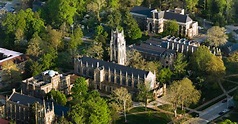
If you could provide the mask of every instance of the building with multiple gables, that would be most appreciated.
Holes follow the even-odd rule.
[[[100,60],[83,56],[85,57],[75,59],[75,63],[74,68],[75,74],[79,74],[81,76],[86,77],[91,79],[90,83],[95,89],[104,90],[102,91],[110,92],[115,89],[122,86],[127,88],[131,91],[136,89],[138,84],[141,83],[149,83],[151,89],[157,88],[156,87],[156,77],[155,73],[138,69],[133,68],[115,63]]]
[[[159,11],[156,9],[152,9],[145,7],[140,6],[136,6],[132,8],[130,12],[132,15],[137,21],[139,26],[140,26],[141,30],[146,30],[150,32],[159,33],[164,32],[165,22],[170,20],[174,20],[178,23],[179,27],[178,35],[183,36],[191,38],[194,36],[198,35],[198,22],[194,21],[186,14],[184,14],[184,9],[176,8],[174,9],[176,10]]]
[[[70,76],[72,75],[66,75],[60,74],[57,72],[53,70],[47,70],[34,77],[32,77],[22,81],[22,90],[24,94],[33,95],[31,96],[39,97],[43,97],[53,89],[61,91],[66,94],[70,94],[70,93],[72,86],[70,79]]]
[[[9,98],[6,97],[5,110],[5,115],[6,119],[10,120],[14,120],[17,124],[28,124],[32,123],[43,124],[50,124],[54,121],[55,117],[54,108],[54,103],[52,102],[45,102],[44,100],[37,98],[31,96],[25,95],[21,93],[16,92],[14,88],[13,91]]]

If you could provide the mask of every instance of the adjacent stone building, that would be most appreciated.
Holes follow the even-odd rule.
[[[32,95],[33,96],[38,97],[42,97],[46,94],[48,93],[53,89],[58,90],[64,93],[65,94],[70,94],[70,93],[72,86],[70,79],[70,75],[66,75],[60,74],[57,72],[53,70],[47,70],[38,75],[34,77],[29,78],[23,81],[22,82],[22,90],[24,94]]]
[[[54,108],[54,103],[52,102],[45,102],[45,101],[31,96],[25,95],[21,93],[16,92],[14,88],[13,91],[9,98],[6,97],[5,112],[5,116],[7,120],[13,120],[18,124],[29,124],[33,123],[42,124],[50,124],[54,121],[55,117]]]
[[[110,92],[116,88],[121,87],[125,87],[132,91],[136,90],[138,84],[141,83],[149,83],[151,89],[157,88],[156,77],[155,73],[150,72],[125,66],[110,62],[108,62],[84,56],[84,57],[80,58],[76,58],[74,62],[74,70],[75,74],[77,74],[81,76],[86,77],[90,79],[90,85],[96,89],[102,90],[108,92]]]
[[[178,23],[179,27],[178,35],[183,36],[191,38],[194,36],[198,35],[198,22],[194,21],[186,14],[184,14],[184,9],[176,8],[174,9],[176,10],[159,11],[156,9],[152,9],[145,7],[140,6],[136,6],[132,8],[130,12],[132,15],[137,21],[141,29],[141,30],[145,30],[150,32],[153,33],[160,33],[164,31],[165,23],[165,22],[170,20],[174,20]]]

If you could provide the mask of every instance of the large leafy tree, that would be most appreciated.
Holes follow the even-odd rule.
[[[164,29],[164,33],[167,35],[177,35],[178,34],[179,26],[177,22],[178,21],[172,20],[168,20],[170,21],[166,21],[165,24]]]
[[[106,6],[106,0],[93,0],[89,1],[89,3],[87,5],[87,9],[89,12],[93,12],[96,16],[97,20],[100,21],[101,20],[100,15],[100,11],[101,13],[102,8]]]
[[[57,101],[55,102],[63,106],[66,105],[67,99],[65,95],[66,94],[64,94],[59,91],[57,91],[53,89],[53,91],[52,89],[48,95],[48,96],[52,97],[54,101]]]
[[[174,114],[176,118],[177,116],[177,107],[181,105],[182,107],[184,106],[188,106],[192,103],[197,103],[200,98],[201,95],[199,91],[195,89],[195,85],[194,87],[192,83],[188,78],[185,78],[179,81],[174,81],[170,86],[166,95],[169,102],[171,102],[174,110]]]
[[[160,70],[158,74],[158,77],[157,78],[160,83],[166,83],[170,82],[171,78],[171,77],[173,74],[173,72],[168,68],[164,68]]]
[[[147,108],[148,100],[153,98],[153,93],[150,89],[150,85],[149,84],[151,83],[145,82],[147,83],[142,83],[138,84],[138,92],[137,99],[144,102],[145,106],[145,110],[147,110]]]
[[[217,26],[213,26],[212,28],[208,29],[207,34],[207,41],[209,44],[209,45],[217,47],[223,45],[227,42],[228,37],[225,32],[225,28]]]
[[[41,45],[43,41],[42,40],[38,35],[35,35],[29,42],[28,49],[27,47],[26,54],[28,55],[34,58],[35,58],[39,57],[42,53]]]
[[[114,99],[118,105],[123,107],[123,111],[125,119],[125,123],[126,121],[127,123],[126,112],[128,105],[130,105],[131,101],[132,103],[131,95],[126,88],[122,87],[120,88],[118,88],[114,90],[111,97],[113,98],[111,99]]]
[[[21,81],[21,74],[20,70],[17,65],[18,64],[16,64],[12,61],[6,61],[8,62],[3,62],[2,67],[2,71],[1,76],[3,81],[9,82],[11,84],[16,83],[20,81]]]
[[[74,21],[74,17],[76,13],[76,0],[49,0],[47,3],[46,10],[44,12],[48,15],[47,18],[49,18],[50,22],[55,26],[59,26],[65,22],[69,25],[72,25]]]
[[[185,69],[187,65],[187,63],[185,59],[183,54],[182,53],[178,53],[173,65],[173,71],[175,76],[178,77],[182,76],[186,71]]]
[[[195,10],[196,5],[197,5],[199,0],[186,0],[185,3],[186,1],[186,6],[189,11],[191,12]]]
[[[71,109],[68,114],[70,118],[70,119],[73,123],[82,124],[86,123],[95,124],[106,124],[110,123],[111,120],[110,111],[105,100],[101,98],[98,92],[99,91],[95,91],[87,92],[88,88],[84,78],[78,78],[76,81],[76,85],[73,86],[72,91],[73,101],[74,99],[75,103],[71,108]],[[75,98],[77,99],[75,102]]]
[[[128,38],[132,40],[135,40],[142,37],[142,33],[136,21],[129,12],[130,11],[126,11],[122,14],[124,14],[123,25],[125,31],[125,35],[127,39]]]
[[[73,101],[74,104],[78,103],[82,103],[88,91],[88,85],[86,79],[82,77],[78,78],[77,78],[74,83],[74,85],[72,89],[72,93]]]
[[[227,119],[223,121],[218,123],[219,124],[238,124],[235,122],[230,121],[232,120]]]
[[[103,57],[104,49],[103,51],[102,43],[100,42],[96,42],[92,43],[92,44],[85,52],[86,55],[92,57],[96,58],[97,59],[102,59]]]
[[[83,33],[81,29],[82,28],[77,27],[79,28],[77,28],[74,30],[72,36],[71,34],[71,38],[69,42],[68,43],[68,48],[69,50],[73,50],[77,49],[79,45],[81,45],[83,41],[82,42]]]

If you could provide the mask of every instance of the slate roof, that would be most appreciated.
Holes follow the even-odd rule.
[[[175,21],[185,23],[191,21],[193,20],[187,15],[184,15],[177,13],[164,11],[160,11],[162,12],[157,12],[159,13],[155,14],[155,18],[157,19],[162,18],[169,20],[177,20]],[[132,8],[130,12],[131,12],[144,15],[148,17],[148,18],[152,18],[152,14],[151,11],[155,9],[150,9],[146,7],[138,6],[136,6]]]
[[[11,95],[10,100],[19,104],[21,104],[26,106],[29,104],[27,103],[32,104],[36,102],[40,102],[38,103],[42,104],[42,100],[41,99],[30,96],[29,96],[15,92]]]
[[[58,116],[63,116],[64,113],[64,117],[66,115],[69,110],[69,108],[67,107],[56,104],[54,104],[54,113]]]
[[[181,22],[185,23],[193,20],[187,15],[184,15],[176,13],[170,12],[165,12],[164,15],[164,19],[171,20],[176,20],[177,22]]]
[[[149,18],[153,17],[152,16],[151,11],[154,9],[150,9],[146,7],[138,6],[136,6],[132,8],[130,12],[141,14],[147,16]]]
[[[123,72],[121,73],[125,75],[126,71],[128,75],[132,75],[132,72],[134,76],[138,76],[139,75],[140,77],[144,77],[144,75],[148,76],[146,75],[150,72],[148,71],[146,71],[138,69],[133,68],[126,66],[120,65],[115,63],[109,62],[104,61],[88,57],[85,56],[80,59],[84,65],[85,64],[86,64],[87,61],[89,66],[93,65],[93,67],[96,67],[97,66],[97,62],[99,63],[99,67],[103,67],[107,70],[109,70],[110,67],[110,71],[113,72],[114,72],[115,69],[118,74],[120,71],[120,70]]]

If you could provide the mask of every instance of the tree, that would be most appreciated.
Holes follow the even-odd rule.
[[[127,92],[129,91],[125,88],[121,87],[122,88],[118,88],[114,90],[111,97],[116,101],[118,105],[123,106],[123,111],[125,119],[125,122],[127,122],[126,113],[127,107],[132,101],[130,93]]]
[[[140,53],[141,52],[139,52],[135,50],[131,50],[127,51],[127,60],[126,65],[136,68],[142,69],[146,66],[143,65],[145,65],[145,61]]]
[[[153,98],[153,93],[150,89],[150,85],[149,84],[151,83],[146,82],[144,83],[142,83],[138,84],[138,92],[137,99],[144,102],[145,106],[145,110],[147,110],[147,108],[148,100]]]
[[[192,70],[198,72],[195,74],[200,75],[204,75],[206,67],[206,62],[207,64],[210,59],[212,55],[210,52],[210,50],[205,46],[200,46],[192,55],[190,59],[190,65]]]
[[[113,102],[111,102],[110,104],[109,102],[109,107],[112,120],[113,124],[114,123],[120,118],[120,114],[119,113],[121,109],[119,105],[117,103]]]
[[[84,100],[72,106],[69,112],[69,116],[71,120],[73,123],[82,124],[86,123],[89,124],[106,124],[110,123],[111,120],[110,111],[107,105],[105,100],[101,98],[98,92],[99,91],[90,91],[92,92],[87,92],[85,96],[84,95]],[[74,92],[73,93],[74,95]]]
[[[34,58],[38,58],[42,53],[41,47],[40,44],[42,43],[42,39],[37,35],[33,37],[29,42],[29,43],[28,47],[26,51],[26,54]]]
[[[171,79],[172,74],[173,76],[173,72],[168,68],[164,68],[160,70],[158,74],[158,77],[157,78],[160,83],[166,83],[170,81]]]
[[[33,77],[34,76],[35,76],[41,73],[44,69],[43,70],[43,65],[41,64],[37,61],[29,60],[30,66],[30,71]]]
[[[44,11],[49,19],[52,25],[59,26],[65,22],[69,25],[72,25],[74,21],[74,17],[76,13],[76,0],[48,0],[46,5],[46,10]]]
[[[228,37],[225,32],[225,28],[222,27],[222,28],[218,26],[213,26],[212,28],[208,29],[207,34],[207,41],[209,44],[209,45],[217,47],[223,45],[227,42]]]
[[[69,42],[68,43],[68,48],[69,50],[73,50],[77,49],[79,45],[81,45],[83,41],[82,42],[83,33],[81,29],[82,28],[77,27],[79,28],[77,28],[73,31],[73,35],[71,35],[71,38]]]
[[[165,24],[164,31],[166,35],[175,35],[176,36],[178,34],[179,26],[177,22],[178,21],[172,20],[168,20],[170,21],[166,21]]]
[[[195,8],[198,3],[199,0],[188,0],[184,1],[186,2],[187,9],[191,12],[194,11]]]
[[[87,10],[92,12],[95,13],[96,16],[98,21],[100,21],[100,13],[102,8],[106,6],[106,0],[94,0],[90,1],[87,5]]]
[[[223,121],[218,123],[219,124],[238,124],[235,122],[230,121],[232,120],[227,119]]]
[[[142,33],[139,27],[137,22],[136,21],[128,11],[127,11],[123,14],[125,14],[123,21],[123,25],[125,32],[124,34],[126,35],[126,38],[128,38],[132,40],[134,40],[138,39],[142,37]]]
[[[11,82],[10,83],[10,84],[15,83],[21,81],[21,74],[20,70],[17,66],[17,64],[16,64],[12,61],[6,61],[8,62],[3,62],[2,67],[2,71],[1,76],[3,81]]]
[[[195,88],[192,83],[188,78],[185,78],[179,81],[174,81],[170,86],[166,95],[169,102],[171,102],[172,106],[173,106],[174,112],[175,117],[177,117],[177,109],[180,104],[182,108],[182,110],[184,106],[188,106],[192,103],[197,103],[200,98],[201,95],[199,91],[195,89]]]
[[[85,52],[86,55],[97,59],[102,59],[103,57],[104,49],[103,51],[102,43],[100,42],[96,42],[92,43],[92,44]]]
[[[52,97],[54,101],[57,101],[55,102],[63,106],[66,105],[67,99],[65,95],[66,94],[64,94],[59,91],[57,91],[53,89],[54,90],[51,90],[47,96],[48,96]]]
[[[74,83],[74,86],[72,88],[72,92],[73,102],[74,104],[78,103],[82,103],[84,101],[86,94],[87,96],[88,89],[88,85],[86,79],[82,77],[78,78],[77,78]]]
[[[173,71],[175,76],[176,74],[176,77],[179,77],[185,73],[187,71],[185,69],[187,65],[187,63],[184,59],[184,55],[182,53],[178,53],[173,65]]]
[[[48,32],[47,37],[48,44],[49,42],[51,46],[57,51],[60,44],[61,44],[62,34],[61,32],[55,29],[53,29],[50,27],[47,28],[47,34]]]
[[[108,35],[106,31],[104,30],[103,26],[100,25],[96,27],[95,35],[94,38],[95,36],[94,40],[97,42],[99,42],[103,44],[104,46],[106,43],[107,37]]]

